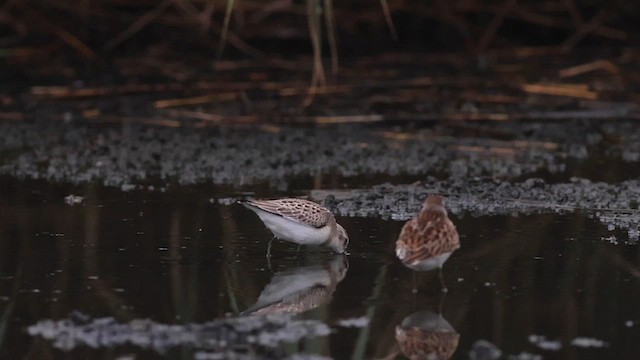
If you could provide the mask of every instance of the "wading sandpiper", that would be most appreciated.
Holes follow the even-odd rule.
[[[302,266],[291,270],[280,271],[274,274],[270,282],[260,294],[255,304],[244,311],[240,315],[261,315],[277,313],[300,313],[328,304],[331,300],[338,284],[344,279],[348,270],[348,263],[347,256],[340,254],[333,254],[331,259],[319,264]]]
[[[396,242],[396,254],[405,266],[417,271],[427,271],[438,268],[440,272],[440,277],[443,287],[443,291],[447,291],[442,278],[442,266],[452,253],[460,247],[459,236],[455,226],[448,217],[444,204],[444,197],[437,195],[432,195],[427,198],[418,216],[406,222]]]
[[[347,233],[342,226],[337,223],[333,214],[325,208],[311,201],[294,198],[286,198],[273,200],[256,200],[240,201],[241,204],[255,212],[264,224],[273,233],[275,238],[295,243],[299,245],[323,245],[329,247],[338,253],[345,253],[349,240]],[[270,254],[272,240],[268,243],[267,258]]]

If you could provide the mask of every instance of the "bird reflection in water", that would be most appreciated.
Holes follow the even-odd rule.
[[[444,204],[444,197],[437,195],[432,195],[427,197],[421,210],[417,217],[406,222],[396,242],[396,255],[406,267],[416,271],[427,271],[438,268],[443,292],[447,291],[442,275],[442,266],[453,252],[460,247],[459,236],[455,226],[448,217]],[[416,292],[415,283],[413,291]]]
[[[338,283],[344,279],[348,270],[348,261],[346,255],[336,255],[329,260],[321,264],[298,267],[293,270],[282,271],[275,273],[269,284],[263,290],[254,304],[240,314],[242,315],[262,315],[276,313],[301,313],[329,303],[336,289]]]
[[[450,359],[456,350],[458,346],[460,336],[444,317],[440,314],[435,313],[431,311],[418,311],[404,318],[400,324],[396,326],[395,335],[396,340],[403,355],[412,360],[443,360]]]

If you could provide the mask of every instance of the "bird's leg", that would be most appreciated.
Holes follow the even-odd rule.
[[[442,292],[447,293],[448,291],[448,290],[444,281],[442,271],[442,267],[439,267],[439,276],[441,283],[442,288]]]
[[[268,246],[266,257],[269,258],[271,257],[271,251],[273,240],[277,238],[276,237],[274,234],[274,237],[269,241]]]
[[[274,235],[269,242],[268,245],[266,257],[267,259],[267,263],[269,271],[273,273],[271,261],[271,250],[274,239],[276,239],[276,236]]]
[[[267,265],[269,270],[273,275],[273,271],[271,261],[271,257],[269,257],[271,256],[267,257]]]
[[[301,246],[301,244],[298,244],[297,248],[296,253],[299,254]]]
[[[440,300],[438,308],[438,312],[440,316],[441,318],[442,316],[442,310],[444,303],[445,298],[447,293],[445,292],[443,292]]]

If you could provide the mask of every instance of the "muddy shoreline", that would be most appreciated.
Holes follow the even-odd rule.
[[[255,129],[199,129],[187,128],[173,129],[126,124],[118,126],[95,126],[71,124],[0,123],[0,173],[21,179],[42,179],[53,182],[77,184],[94,183],[123,190],[163,191],[171,186],[222,185],[237,189],[264,183],[278,191],[285,191],[295,179],[333,176],[341,186],[311,191],[311,198],[322,202],[329,193],[336,197],[335,203],[329,205],[340,216],[375,216],[405,221],[417,212],[428,193],[446,194],[451,213],[458,215],[514,215],[546,212],[583,211],[597,218],[611,230],[624,229],[632,242],[638,239],[640,184],[634,170],[640,157],[640,130],[630,121],[608,122],[572,121],[561,123],[481,123],[464,126],[397,127],[392,130],[370,126],[349,125],[314,128],[271,127]],[[394,184],[375,182],[376,176],[410,176],[421,180],[413,184]],[[599,168],[616,161],[618,173],[606,175],[615,180],[601,181]],[[373,175],[372,186],[363,186],[347,179]],[[237,197],[212,199],[227,205],[235,201]]]
[[[464,181],[460,180],[440,181],[432,178],[418,184],[404,185],[381,184],[370,189],[345,191],[317,190],[311,191],[311,197],[318,202],[330,195],[337,198],[328,204],[339,216],[362,217],[376,216],[401,221],[407,220],[418,213],[425,198],[430,194],[444,194],[447,198],[447,207],[450,212],[458,216],[484,216],[507,215],[515,216],[542,213],[557,213],[579,211],[596,218],[606,226],[609,231],[620,230],[626,231],[629,242],[637,242],[639,237],[640,213],[638,209],[638,200],[640,196],[640,180],[631,180],[615,184],[610,184],[575,178],[569,183],[550,184],[539,178],[532,178],[520,183],[512,183],[505,181]]]
[[[568,164],[577,162],[579,167],[597,168],[602,161],[616,161],[623,169],[612,177],[624,180],[635,178],[634,165],[640,158],[640,130],[630,122],[599,123],[587,121],[573,121],[560,124],[554,123],[448,124],[417,128],[413,126],[399,126],[392,129],[369,126],[350,125],[315,128],[274,127],[245,129],[222,128],[211,130],[188,128],[177,129],[126,124],[118,126],[96,126],[72,124],[0,123],[0,173],[20,178],[37,179],[76,184],[92,182],[129,190],[148,185],[161,186],[171,183],[185,185],[213,183],[240,186],[265,182],[278,183],[294,178],[333,174],[342,177],[379,174],[433,176],[443,179],[497,179],[521,181],[542,173],[555,182],[568,181],[571,176],[590,178],[589,172],[567,171]]]

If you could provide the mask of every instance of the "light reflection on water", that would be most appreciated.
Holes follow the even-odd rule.
[[[160,323],[200,323],[251,309],[264,308],[267,297],[272,306],[282,293],[294,300],[290,286],[275,287],[295,278],[300,288],[309,278],[326,287],[316,297],[303,297],[307,306],[298,318],[324,321],[335,329],[331,335],[285,346],[285,354],[301,351],[339,358],[381,358],[405,352],[397,334],[406,318],[418,313],[445,320],[458,336],[452,359],[466,359],[474,341],[485,339],[498,346],[506,355],[527,352],[560,359],[636,358],[640,352],[639,259],[638,246],[614,245],[600,239],[610,235],[601,225],[580,214],[452,218],[461,236],[461,247],[443,267],[449,292],[443,297],[436,272],[417,273],[418,294],[412,294],[414,273],[397,262],[392,247],[403,223],[366,218],[339,218],[351,237],[348,261],[343,263],[324,250],[306,249],[296,255],[296,246],[280,242],[274,246],[271,270],[264,255],[270,233],[251,212],[237,205],[216,205],[207,200],[214,195],[193,191],[177,191],[166,193],[128,193],[91,187],[75,188],[34,182],[22,183],[5,178],[1,180],[0,217],[0,358],[21,358],[30,353],[40,358],[60,357],[60,351],[52,348],[51,343],[27,335],[24,328],[40,320],[66,318],[74,309],[95,317],[112,316],[123,322],[146,317]],[[125,347],[114,349],[77,349],[70,353],[72,358],[80,358],[135,353],[140,349]],[[542,335],[561,344],[558,352],[542,350],[528,341],[531,335]],[[603,348],[582,348],[571,345],[574,338],[597,338],[610,344]],[[369,326],[352,328],[337,326],[338,320],[364,317],[369,317]],[[87,197],[81,205],[69,206],[62,199],[71,193]],[[454,347],[452,334],[440,336],[442,343]],[[188,359],[193,353],[178,349],[174,355]],[[158,356],[146,351],[141,358]]]

